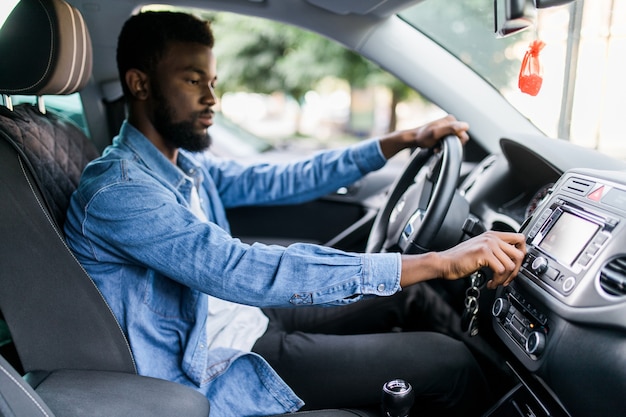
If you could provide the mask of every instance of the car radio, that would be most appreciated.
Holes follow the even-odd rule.
[[[543,209],[538,218],[527,232],[527,241],[528,253],[522,265],[522,273],[541,281],[554,289],[563,295],[570,293],[580,281],[584,275],[586,270],[609,239],[613,230],[617,224],[618,220],[588,206],[559,197],[554,200],[550,206]]]

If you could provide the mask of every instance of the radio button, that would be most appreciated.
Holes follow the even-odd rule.
[[[536,258],[535,258],[533,262],[532,263],[531,268],[533,272],[540,276],[544,274],[548,268],[548,263],[547,259],[541,256]]]
[[[537,315],[537,319],[538,319],[542,326],[545,326],[548,321],[548,317],[546,317],[546,315],[542,313],[540,313]]]
[[[607,241],[609,237],[607,234],[603,233],[599,233],[593,240],[593,243],[598,244],[596,245],[600,246],[605,242]]]
[[[516,317],[512,322],[513,327],[517,330],[518,333],[524,336],[526,336],[526,335],[528,331],[527,329],[527,325],[520,320],[520,319]]]
[[[526,256],[523,260],[522,265],[522,267],[527,268],[531,265],[534,260],[535,259],[533,255],[529,253]]]
[[[554,268],[550,267],[548,267],[545,273],[545,276],[553,281],[557,281],[556,280],[560,274],[560,271]]]
[[[572,290],[576,283],[576,281],[574,277],[570,276],[563,281],[562,288],[564,292],[568,292]]]
[[[592,256],[596,254],[599,250],[601,248],[597,245],[592,243],[588,248],[587,247],[586,253]]]
[[[586,253],[582,254],[578,261],[579,264],[583,266],[587,266],[591,260],[592,259],[590,255]]]
[[[545,220],[547,220],[550,215],[551,215],[553,210],[549,208],[545,210],[544,211],[539,218],[536,224],[539,225],[540,228],[541,226]]]
[[[524,347],[527,342],[527,338],[526,338],[521,334],[514,328],[512,328],[510,332],[511,336],[521,345]]]

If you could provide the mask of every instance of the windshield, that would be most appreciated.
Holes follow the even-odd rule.
[[[462,2],[445,0],[426,0],[402,12],[401,17],[448,50],[499,90],[502,95],[539,128],[547,134],[626,159],[626,145],[622,139],[621,112],[626,101],[626,82],[621,74],[626,60],[626,8],[615,1],[584,2],[580,0],[567,5],[538,10],[536,14],[536,23],[533,27],[504,38],[495,37],[494,0],[467,0]],[[541,88],[536,97],[522,92],[518,86],[518,78],[525,53],[533,40],[542,40],[546,45],[538,55],[543,71]],[[497,0],[502,12],[503,5]]]

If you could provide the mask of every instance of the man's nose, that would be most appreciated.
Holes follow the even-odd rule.
[[[217,100],[217,96],[214,88],[211,84],[207,84],[207,88],[204,90],[203,99],[202,99],[204,103],[211,105],[211,106],[216,104]]]

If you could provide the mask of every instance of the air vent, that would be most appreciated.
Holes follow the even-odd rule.
[[[626,257],[622,257],[614,259],[603,267],[600,273],[600,286],[608,294],[616,296],[626,296]]]
[[[474,185],[477,179],[481,178],[483,173],[489,169],[497,160],[497,155],[491,155],[485,159],[479,164],[475,168],[471,169],[471,174],[468,175],[460,187],[460,192],[462,196],[465,196]]]
[[[579,195],[584,196],[592,189],[595,184],[595,182],[580,178],[573,177],[568,179],[563,187],[563,189],[572,193]]]

